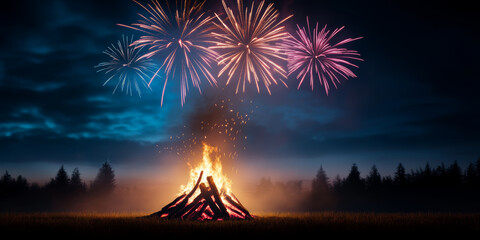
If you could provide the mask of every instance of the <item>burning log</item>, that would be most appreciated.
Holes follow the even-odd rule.
[[[201,215],[203,214],[205,210],[208,205],[205,201],[202,201],[201,208],[197,211],[195,211],[191,213],[183,219],[195,220],[198,219],[201,219]]]
[[[172,214],[172,218],[176,218],[180,217],[184,215],[188,212],[193,208],[201,201],[203,197],[199,195],[190,203],[186,206],[181,209],[181,210],[177,212]]]
[[[169,204],[162,208],[162,210],[158,213],[162,212],[165,212],[173,206],[176,206],[186,195],[187,194],[182,194]]]
[[[161,211],[148,215],[151,217],[159,217],[165,219],[204,220],[248,219],[252,219],[253,218],[243,205],[238,200],[233,194],[231,196],[223,191],[220,194],[212,176],[207,176],[208,188],[206,184],[201,182],[203,173],[202,171],[193,189],[187,194],[183,194],[177,197],[174,201],[163,207]],[[188,200],[194,195],[198,188],[200,189],[200,193],[191,201]]]
[[[221,218],[222,214],[220,210],[212,199],[211,196],[212,196],[212,192],[208,190],[204,183],[201,183],[200,186],[201,193],[212,211],[213,211],[215,219]]]
[[[191,218],[197,211],[199,208],[203,207],[204,203],[204,201],[199,201],[196,203],[192,203],[191,205],[192,207],[183,214],[181,216],[182,218],[187,219]]]
[[[239,201],[237,202],[234,201],[231,197],[227,195],[225,198],[226,201],[241,212],[245,217],[246,218],[251,219],[252,217],[248,211],[243,206]]]
[[[184,194],[178,197],[172,202],[166,206],[160,211],[152,214],[152,216],[158,216],[162,217],[171,215],[169,214],[178,212],[178,210],[182,210],[186,205],[187,204],[189,199],[197,189],[201,181],[203,175],[203,171],[201,171],[198,179],[196,184],[192,190],[190,191],[188,195]]]
[[[208,176],[207,179],[208,182],[212,193],[215,200],[215,202],[218,206],[221,212],[221,215],[226,218],[229,216],[227,210],[220,197],[220,195],[215,183],[214,182],[212,176]]]

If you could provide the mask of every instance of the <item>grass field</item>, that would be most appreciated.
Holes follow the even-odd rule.
[[[310,234],[335,234],[339,236],[352,233],[367,234],[374,233],[378,236],[416,236],[413,234],[423,234],[445,236],[449,234],[458,235],[475,234],[478,238],[480,231],[480,214],[411,213],[352,213],[324,212],[320,213],[295,213],[257,214],[254,220],[246,221],[199,222],[185,221],[169,221],[152,218],[141,218],[147,214],[137,213],[111,213],[107,214],[91,213],[35,213],[29,214],[7,213],[0,214],[0,233],[16,233],[15,235],[29,234],[34,233],[39,235],[58,236],[127,236],[143,237],[151,236],[156,237],[196,235],[205,238],[224,238],[228,236],[271,236],[275,234],[289,235]]]

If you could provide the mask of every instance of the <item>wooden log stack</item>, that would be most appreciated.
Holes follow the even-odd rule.
[[[163,219],[199,220],[197,221],[212,220],[243,219],[251,219],[253,218],[248,211],[233,194],[230,195],[224,192],[219,192],[219,191],[211,175],[207,177],[208,187],[205,183],[201,183],[203,172],[202,171],[193,189],[187,194],[183,194],[157,212],[148,216],[153,217],[159,217]],[[191,201],[190,200],[199,187],[200,189],[200,194]]]

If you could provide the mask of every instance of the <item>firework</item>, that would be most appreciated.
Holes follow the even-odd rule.
[[[131,26],[120,24],[119,25],[139,31],[144,34],[140,39],[134,42],[140,47],[148,47],[148,52],[141,57],[146,58],[150,58],[155,56],[163,60],[163,62],[149,82],[149,86],[155,77],[161,70],[165,75],[165,80],[162,95],[161,105],[163,101],[165,90],[168,80],[173,79],[180,79],[181,103],[183,107],[185,100],[186,94],[189,88],[189,79],[193,86],[201,92],[200,85],[203,77],[207,79],[211,86],[217,82],[210,72],[211,64],[216,58],[217,54],[212,50],[208,48],[211,44],[211,33],[213,25],[211,23],[213,16],[208,16],[202,9],[204,2],[190,1],[185,0],[174,4],[175,10],[171,12],[167,1],[167,7],[163,7],[157,0],[152,0],[151,4],[143,5],[134,0],[139,5],[148,13],[147,15],[139,14],[141,18],[138,23],[131,24]]]
[[[142,47],[137,48],[137,47],[131,45],[133,41],[133,36],[129,38],[122,35],[122,39],[118,41],[116,45],[112,43],[103,53],[107,55],[111,58],[109,61],[103,62],[94,67],[100,69],[96,72],[106,71],[104,73],[111,76],[104,82],[104,86],[113,79],[117,79],[118,81],[114,89],[113,94],[120,86],[120,90],[128,94],[132,95],[132,88],[135,89],[139,96],[141,96],[141,91],[140,86],[149,88],[146,79],[149,79],[148,73],[153,73],[152,69],[156,65],[149,59],[141,58]]]
[[[313,91],[314,85],[314,75],[318,77],[321,85],[323,85],[327,95],[330,88],[330,82],[336,89],[339,82],[340,84],[340,78],[348,79],[348,77],[357,77],[348,67],[359,67],[348,60],[363,60],[359,58],[360,54],[356,51],[340,47],[342,45],[362,38],[363,37],[345,39],[334,44],[330,42],[334,36],[345,27],[338,28],[331,32],[326,29],[326,25],[320,32],[318,21],[312,33],[307,17],[307,29],[304,27],[297,26],[296,34],[285,40],[286,48],[286,52],[288,56],[288,69],[289,75],[298,71],[296,78],[300,80],[298,87],[299,88],[305,79],[309,76],[310,84]]]
[[[221,0],[226,14],[226,19],[222,19],[217,13],[215,15],[219,22],[214,23],[221,32],[213,34],[216,40],[216,45],[210,48],[219,50],[218,64],[223,66],[218,74],[218,78],[227,72],[228,78],[226,84],[228,85],[233,78],[238,80],[236,90],[237,94],[241,84],[244,93],[246,82],[254,82],[258,92],[260,92],[259,81],[263,83],[270,94],[269,86],[273,83],[277,84],[277,78],[273,76],[276,74],[280,75],[279,81],[286,85],[281,78],[286,79],[287,75],[286,70],[275,62],[279,60],[287,61],[278,41],[289,36],[282,25],[290,16],[281,20],[278,11],[274,8],[273,3],[266,5],[263,0],[256,7],[253,1],[250,10],[242,5],[243,0],[237,0],[237,11],[234,11],[225,4],[225,1]]]

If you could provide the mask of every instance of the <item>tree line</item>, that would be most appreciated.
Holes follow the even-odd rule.
[[[302,181],[292,181],[285,183],[272,183],[270,179],[263,178],[257,188],[257,196],[265,196],[265,201],[271,203],[275,210],[306,211],[331,210],[340,211],[381,211],[385,212],[418,211],[480,211],[480,157],[475,163],[471,163],[463,170],[456,161],[447,167],[443,164],[432,168],[428,163],[422,168],[408,172],[400,162],[393,176],[382,176],[374,164],[366,176],[362,177],[356,164],[352,165],[348,175],[342,179],[338,174],[332,181],[328,177],[325,171],[321,165],[315,177],[311,182],[311,189],[307,191],[302,190]],[[279,202],[278,198],[285,199]],[[269,195],[273,192],[277,193]]]
[[[308,189],[305,189],[305,181],[273,182],[268,178],[262,178],[253,193],[256,197],[250,201],[262,202],[263,210],[268,211],[377,211],[386,212],[419,211],[425,212],[434,211],[462,211],[467,212],[480,211],[480,157],[475,163],[471,163],[463,170],[456,161],[448,166],[441,164],[433,168],[427,163],[423,168],[407,171],[400,162],[392,176],[382,176],[374,164],[369,171],[363,178],[356,164],[352,165],[348,174],[343,178],[338,175],[330,180],[325,171],[321,165],[316,174],[309,183]],[[89,210],[112,211],[116,210],[113,203],[118,201],[113,194],[116,187],[115,173],[109,163],[105,161],[100,168],[94,180],[88,185],[82,180],[80,172],[76,167],[69,176],[63,165],[51,180],[42,187],[35,183],[30,184],[26,179],[20,175],[15,178],[6,171],[0,179],[0,211],[58,211]]]
[[[80,209],[84,208],[85,202],[95,202],[96,206],[100,205],[110,197],[116,186],[115,173],[109,162],[105,161],[99,169],[95,178],[88,188],[86,183],[82,180],[80,172],[78,168],[74,169],[69,176],[63,165],[59,169],[56,175],[47,183],[43,187],[35,183],[30,184],[25,177],[20,175],[15,178],[6,171],[0,179],[0,211],[66,211]]]

